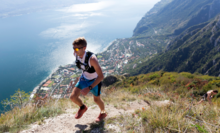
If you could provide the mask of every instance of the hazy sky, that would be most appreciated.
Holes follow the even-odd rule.
[[[32,13],[37,11],[41,11],[53,9],[60,8],[60,11],[63,11],[69,13],[88,13],[97,12],[101,13],[106,10],[111,11],[118,11],[123,12],[130,9],[140,10],[138,11],[133,11],[136,12],[143,12],[143,14],[149,10],[156,3],[161,0],[108,0],[93,0],[85,1],[77,0],[79,1],[73,0],[61,0],[63,1],[57,0],[31,0],[33,1],[27,0],[16,0],[12,1],[8,0],[1,0],[0,9],[0,16],[2,17],[6,17],[16,15],[20,15]]]

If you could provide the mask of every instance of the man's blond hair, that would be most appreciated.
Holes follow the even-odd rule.
[[[81,45],[85,47],[87,46],[87,42],[85,38],[84,37],[80,37],[76,39],[75,39],[73,43],[73,45]]]

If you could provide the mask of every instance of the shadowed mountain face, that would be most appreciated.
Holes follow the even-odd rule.
[[[204,74],[219,76],[220,72],[220,19],[220,15],[210,22],[208,22],[193,26],[186,30],[181,34],[174,39],[168,46],[165,52],[140,65],[135,71],[132,71],[132,76],[140,73],[146,73],[159,70],[172,71],[182,72],[183,71],[187,71],[192,73],[197,72]]]
[[[155,5],[155,7],[146,14],[139,22],[134,30],[133,35],[134,36],[152,35],[155,34],[168,34],[173,33],[176,35],[180,34],[182,32],[188,28],[194,25],[205,22],[211,19],[217,15],[220,11],[219,9],[220,7],[220,1],[218,0],[162,0],[162,1]]]

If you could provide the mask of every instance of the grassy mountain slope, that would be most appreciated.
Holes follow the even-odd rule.
[[[218,76],[220,73],[219,69],[220,67],[220,56],[219,52],[220,46],[220,16],[217,16],[214,20],[208,23],[204,23],[191,27],[185,31],[175,39],[168,45],[165,53],[163,53],[140,65],[134,70],[127,70],[133,75],[141,73],[147,73],[153,71],[161,70],[170,71],[176,71],[178,72],[187,71],[192,73],[197,72],[204,74],[206,74]]]

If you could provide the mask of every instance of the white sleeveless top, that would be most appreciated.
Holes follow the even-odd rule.
[[[207,93],[209,93],[213,91],[214,90],[211,90],[207,91]]]
[[[98,77],[98,74],[96,72],[92,73],[89,73],[85,71],[84,70],[84,73],[82,69],[82,76],[87,79],[90,80],[94,79]],[[77,58],[81,63],[85,63],[86,50],[82,59],[78,56],[77,56],[75,52],[76,59]],[[89,67],[91,67],[90,60],[91,57],[95,57],[97,59],[95,55],[96,54],[92,54],[89,59],[88,61]],[[83,65],[80,66],[82,67],[80,68],[85,69],[85,66]]]

